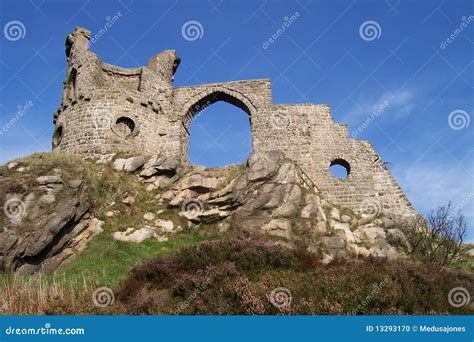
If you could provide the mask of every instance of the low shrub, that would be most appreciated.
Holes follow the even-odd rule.
[[[333,314],[352,315],[367,314],[474,314],[473,306],[454,307],[449,304],[448,294],[454,287],[463,287],[472,294],[474,289],[474,277],[468,274],[453,272],[441,267],[405,261],[389,261],[385,259],[346,260],[338,259],[327,265],[321,264],[314,255],[301,249],[290,249],[277,244],[251,237],[205,242],[201,246],[188,247],[170,256],[156,258],[133,269],[129,278],[124,282],[119,291],[119,298],[128,314],[138,314],[263,315],[288,314],[294,315]]]

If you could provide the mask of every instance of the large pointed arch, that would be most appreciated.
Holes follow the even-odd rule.
[[[250,100],[244,95],[238,91],[224,86],[218,86],[216,87],[211,87],[193,96],[188,100],[185,103],[181,108],[180,113],[182,122],[186,128],[192,120],[194,116],[207,107],[219,101],[223,101],[233,105],[241,109],[249,115],[249,119],[251,123],[253,113],[257,110]]]
[[[222,86],[212,86],[194,95],[186,101],[179,111],[179,115],[183,130],[180,149],[183,156],[188,156],[189,146],[189,125],[198,113],[217,102],[222,101],[238,107],[248,115],[252,136],[252,150],[253,148],[252,116],[256,113],[256,108],[248,98],[240,92],[228,87]]]

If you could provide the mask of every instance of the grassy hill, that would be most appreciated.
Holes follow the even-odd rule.
[[[288,246],[279,240],[244,231],[237,225],[232,226],[225,232],[219,232],[219,225],[213,221],[191,225],[174,209],[155,199],[156,192],[147,191],[144,183],[133,173],[119,173],[112,170],[110,165],[87,162],[75,157],[58,154],[38,154],[17,161],[16,169],[0,166],[0,198],[4,198],[13,186],[19,193],[36,178],[60,169],[63,182],[81,178],[87,185],[84,195],[91,204],[91,211],[97,219],[104,221],[103,231],[91,240],[82,252],[69,263],[49,274],[29,276],[14,275],[4,272],[0,273],[0,312],[6,314],[233,314],[241,315],[284,314],[474,314],[473,303],[459,307],[451,306],[447,296],[452,288],[462,287],[474,295],[473,258],[467,256],[449,268],[412,260],[389,260],[385,258],[367,258],[335,259],[326,265],[304,246]],[[162,218],[171,220],[183,228],[178,232],[167,235],[167,241],[149,239],[139,244],[114,240],[111,233],[147,224],[144,215],[151,212]],[[97,306],[97,288],[110,288],[114,300],[107,298],[105,307]],[[135,198],[133,205],[121,202],[127,195]],[[5,224],[5,217],[0,214],[0,224]]]

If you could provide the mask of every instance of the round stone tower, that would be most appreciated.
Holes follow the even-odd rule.
[[[178,132],[176,120],[169,120],[173,94],[172,79],[180,61],[173,50],[164,51],[150,59],[148,67],[141,67],[129,69],[122,68],[105,63],[95,54],[89,50],[90,31],[77,27],[66,39],[66,54],[68,64],[61,105],[54,115],[55,130],[53,137],[53,150],[75,153],[88,157],[93,157],[120,151],[126,151],[153,154],[162,153],[165,148],[168,153],[179,146],[168,143],[173,132]]]

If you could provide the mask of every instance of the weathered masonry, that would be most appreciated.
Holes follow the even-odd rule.
[[[66,39],[66,51],[68,65],[61,104],[54,116],[55,132],[53,138],[53,150],[70,152],[88,157],[94,157],[123,150],[143,154],[158,154],[178,156],[183,162],[187,161],[188,139],[188,126],[198,112],[218,101],[224,101],[239,107],[248,114],[251,125],[253,151],[281,150],[296,162],[331,201],[359,211],[373,198],[386,209],[399,214],[415,214],[414,210],[394,178],[386,168],[370,143],[349,138],[347,126],[333,122],[329,105],[303,104],[272,104],[271,84],[269,80],[250,80],[209,84],[185,87],[173,87],[173,76],[181,62],[173,50],[164,51],[149,59],[148,67],[125,69],[105,63],[89,49],[90,32],[82,28],[77,28]],[[342,180],[332,176],[329,169],[331,165],[341,165],[346,169],[348,176]]]

